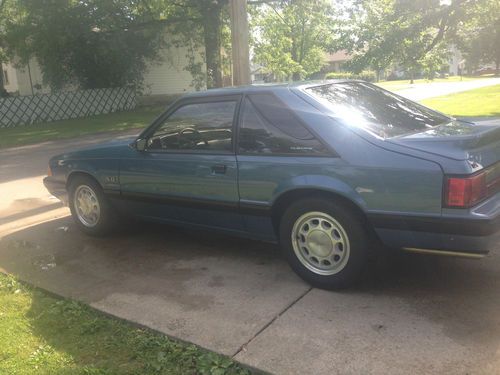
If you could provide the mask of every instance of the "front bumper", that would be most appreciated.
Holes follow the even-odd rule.
[[[43,181],[44,185],[49,192],[54,196],[60,200],[63,204],[67,206],[68,204],[68,194],[66,188],[65,182],[59,180],[55,180],[52,176],[48,176],[43,179]]]
[[[377,214],[370,218],[374,228],[379,237],[386,246],[396,248],[401,248],[412,251],[444,253],[458,253],[483,255],[492,250],[500,250],[500,215],[487,218],[437,218],[381,215]]]

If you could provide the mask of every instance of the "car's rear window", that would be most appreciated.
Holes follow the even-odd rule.
[[[368,83],[356,81],[352,82],[341,82],[312,87],[307,89],[316,99],[326,105],[333,111],[334,115],[349,125],[363,128],[383,138],[388,138],[424,131],[444,123],[449,123],[451,119],[437,112],[431,110],[414,102],[381,89],[374,85]]]

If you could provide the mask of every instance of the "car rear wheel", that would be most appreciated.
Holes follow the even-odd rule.
[[[370,235],[362,219],[347,206],[324,199],[304,199],[290,205],[283,214],[280,224],[280,243],[285,256],[294,271],[305,280],[314,286],[326,289],[334,289],[347,287],[352,285],[360,279],[369,258]]]
[[[103,235],[109,232],[113,228],[114,220],[111,208],[99,184],[92,178],[84,176],[77,176],[71,182],[69,188],[69,205],[73,218],[79,229],[88,234],[93,235]]]

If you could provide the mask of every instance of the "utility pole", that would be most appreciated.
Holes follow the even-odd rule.
[[[233,84],[234,86],[250,84],[249,48],[249,44],[248,37],[249,33],[248,29],[247,8],[246,10],[247,0],[230,0],[231,37],[232,41],[232,53],[233,75]]]

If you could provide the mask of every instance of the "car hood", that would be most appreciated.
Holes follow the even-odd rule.
[[[484,167],[494,164],[500,160],[500,125],[490,124],[477,124],[469,122],[454,120],[455,121],[435,127],[426,131],[388,139],[386,141],[414,149],[457,160],[469,160],[477,163]]]
[[[123,150],[129,148],[131,143],[136,139],[136,136],[128,136],[122,138],[99,144],[68,152],[54,157],[56,159],[63,159],[67,160],[72,159],[84,159],[107,158],[118,158],[123,154]]]

